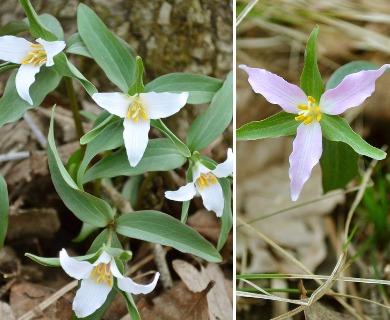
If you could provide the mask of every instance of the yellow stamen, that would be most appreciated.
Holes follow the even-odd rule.
[[[133,100],[132,104],[129,106],[127,114],[127,118],[132,119],[136,122],[140,121],[139,120],[139,117],[140,115],[143,120],[148,120],[148,117],[146,113],[146,108],[142,103],[142,99],[137,96],[138,97],[134,97]]]
[[[95,281],[99,284],[103,281],[107,283],[111,288],[113,284],[113,278],[110,267],[110,263],[106,264],[102,263],[96,266],[95,266],[94,270],[90,277],[91,281],[92,280],[96,277]]]
[[[38,64],[38,65],[42,65],[43,63],[47,61],[47,56],[45,51],[43,45],[39,44],[32,44],[29,46],[35,49],[37,49],[29,52],[27,57],[21,61],[21,64],[27,64],[32,63],[34,66]]]
[[[317,106],[314,97],[310,96],[308,96],[308,101],[307,105],[303,105],[301,104],[297,105],[297,108],[301,110],[295,118],[296,121],[302,121],[305,125],[309,124],[315,120],[318,122],[321,120],[322,116],[321,110],[320,106]]]
[[[218,182],[215,176],[210,172],[205,174],[201,173],[200,177],[196,180],[198,185],[200,189],[201,190],[203,191],[205,186],[208,187],[212,184],[209,183],[214,183],[214,184],[218,183]]]

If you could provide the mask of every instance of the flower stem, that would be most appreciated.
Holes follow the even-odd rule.
[[[83,129],[81,120],[79,107],[76,95],[72,81],[72,79],[68,77],[64,77],[64,79],[68,96],[70,101],[70,104],[74,121],[78,139],[80,140],[80,138],[84,135],[84,131]],[[85,145],[79,145],[83,155],[85,152]]]
[[[107,243],[106,243],[108,247],[111,247],[112,238],[113,228],[110,226],[109,225],[108,232]]]

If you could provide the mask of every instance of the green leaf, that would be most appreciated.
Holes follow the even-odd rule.
[[[135,303],[131,295],[131,294],[124,292],[123,291],[118,289],[118,291],[122,296],[124,299],[126,303],[127,308],[130,315],[130,319],[133,320],[141,320],[141,317],[139,313]]]
[[[187,146],[174,134],[170,131],[168,127],[165,125],[161,119],[153,120],[153,118],[151,121],[151,125],[166,135],[173,143],[176,147],[179,152],[185,157],[187,157],[187,158],[191,156],[191,152]]]
[[[109,30],[95,13],[85,5],[81,3],[78,8],[77,17],[79,33],[88,50],[96,62],[103,70],[109,79],[125,93],[126,93],[135,80],[135,60],[128,50]]]
[[[64,40],[64,32],[62,27],[59,21],[53,16],[49,14],[41,14],[43,15],[39,15],[39,19],[42,24],[56,36],[58,40]]]
[[[69,175],[62,163],[57,151],[54,140],[54,117],[55,107],[53,107],[51,123],[50,124],[48,139],[48,161],[53,183],[59,195],[66,206],[82,221],[97,227],[106,227],[113,219],[113,214],[110,206],[105,201],[80,190]]]
[[[147,92],[170,92],[174,93],[189,92],[189,97],[187,103],[194,104],[202,104],[209,103],[212,99],[217,91],[222,87],[223,82],[219,79],[201,75],[184,73],[171,73],[160,77],[147,84],[145,88]]]
[[[60,76],[73,78],[79,82],[83,86],[90,96],[97,92],[96,87],[81,74],[79,70],[68,60],[65,54],[62,52],[54,57],[54,66],[52,67]]]
[[[345,187],[347,183],[355,177],[358,171],[358,154],[348,145],[342,142],[333,142],[323,137],[322,145],[323,143],[323,152],[320,161],[322,172],[322,184],[324,193],[337,189]]]
[[[353,61],[342,66],[335,71],[331,76],[328,81],[326,85],[326,90],[328,90],[337,87],[347,75],[361,71],[366,70],[376,70],[379,68],[377,65],[367,61]]]
[[[191,151],[201,150],[215,140],[220,135],[221,135],[231,122],[233,109],[233,73],[230,72],[221,88],[214,96],[209,107],[198,117],[194,121],[191,126],[187,138],[187,143]]]
[[[96,136],[100,134],[103,129],[105,128],[108,123],[110,123],[118,121],[118,117],[113,117],[115,116],[110,114],[106,111],[103,111],[98,117],[94,124],[94,125],[93,129],[84,135],[80,140],[80,144],[86,144],[93,140]]]
[[[130,88],[128,94],[132,96],[136,95],[134,94],[142,93],[146,90],[145,89],[143,82],[144,68],[143,62],[141,57],[137,56],[136,59],[136,73],[135,78],[136,78],[134,82]]]
[[[296,121],[295,118],[296,115],[288,113],[283,111],[260,121],[254,121],[244,125],[236,130],[236,140],[253,140],[265,138],[276,138],[276,137],[292,135],[296,134],[297,128],[301,122]]]
[[[23,21],[12,21],[0,28],[0,36],[13,35],[15,36],[23,32],[25,32],[29,30],[29,26],[27,22]]]
[[[9,206],[8,193],[7,186],[6,182],[1,174],[0,175],[0,249],[3,248],[5,239],[7,232],[8,222]]]
[[[181,252],[193,254],[202,258],[210,262],[221,262],[221,257],[217,250],[198,233],[194,230],[181,222],[164,213],[150,210],[151,211],[139,211],[123,215],[118,218],[115,223],[116,227],[116,232],[125,236],[151,242],[173,247]]]
[[[75,33],[69,37],[67,41],[67,46],[65,51],[69,53],[80,55],[90,58],[92,58],[92,56],[88,50],[79,34],[80,33]]]
[[[28,103],[20,98],[16,90],[15,81],[15,77],[18,70],[15,70],[12,74],[7,83],[4,94],[0,99],[0,126],[12,122],[19,120],[23,116],[24,112],[33,107]],[[36,76],[36,79],[30,88],[30,95],[35,106],[40,105],[48,93],[54,90],[58,85],[61,79],[61,78],[51,67],[47,68],[43,66],[40,71]]]
[[[225,244],[228,237],[233,224],[233,221],[231,205],[231,188],[229,179],[225,178],[219,178],[218,180],[221,186],[223,191],[224,201],[224,206],[223,213],[221,219],[221,229],[217,245],[217,250],[220,251]]]
[[[50,258],[40,257],[29,253],[25,253],[25,256],[40,264],[44,266],[53,267],[59,267],[61,266],[59,258]]]
[[[6,63],[0,64],[0,73],[3,73],[9,70],[16,69],[14,68],[19,68],[20,65],[9,62],[4,62]]]
[[[81,189],[84,183],[83,178],[86,169],[91,161],[95,156],[101,152],[114,149],[120,147],[123,143],[123,123],[121,118],[118,121],[111,123],[104,128],[99,133],[90,143],[88,143],[84,157],[80,165],[77,176],[77,183]]]
[[[377,160],[381,160],[385,158],[387,153],[370,145],[351,129],[351,128],[345,120],[338,116],[334,116],[323,114],[321,122],[321,126],[323,135],[328,139],[332,141],[339,141],[343,142],[347,144],[351,147],[358,153],[372,158]]]
[[[324,86],[322,80],[321,75],[318,68],[317,59],[316,44],[319,28],[317,25],[312,32],[310,36],[306,47],[304,67],[301,76],[301,87],[304,92],[309,96],[313,96],[318,103],[324,91]]]
[[[29,0],[19,0],[20,3],[24,9],[25,12],[29,22],[31,35],[32,34],[35,38],[41,38],[47,41],[54,41],[58,39],[56,35],[48,30],[40,20],[37,14],[31,4]]]
[[[149,141],[143,157],[136,167],[131,167],[128,160],[125,148],[107,156],[90,168],[85,174],[83,180],[84,183],[97,179],[114,177],[123,175],[128,176],[138,175],[148,171],[165,171],[172,170],[181,166],[186,162],[186,158],[182,156],[168,139],[154,139]]]

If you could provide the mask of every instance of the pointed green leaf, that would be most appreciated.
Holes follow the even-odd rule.
[[[153,120],[152,118],[151,123],[151,125],[166,135],[173,143],[176,147],[179,152],[185,157],[189,157],[191,156],[191,152],[187,146],[173,133],[169,130],[169,128],[165,125],[161,119]]]
[[[7,186],[6,182],[1,174],[0,175],[0,249],[2,249],[4,245],[5,238],[7,233],[8,222],[9,206],[8,193]]]
[[[189,97],[187,103],[192,104],[200,104],[209,103],[212,99],[217,91],[222,87],[223,81],[219,79],[201,75],[184,73],[171,73],[157,78],[145,86],[146,92],[170,92],[174,93],[189,92]]]
[[[221,185],[223,191],[224,201],[224,206],[223,213],[221,219],[221,229],[218,240],[217,249],[219,252],[225,244],[231,230],[233,223],[233,219],[231,205],[231,188],[229,179],[225,178],[219,178],[218,180]]]
[[[77,17],[79,33],[88,50],[96,62],[103,70],[109,79],[126,94],[133,83],[135,79],[135,60],[128,50],[109,30],[95,13],[85,5],[81,3],[78,8]]]
[[[172,170],[181,166],[186,162],[186,158],[181,155],[175,147],[168,139],[163,138],[150,140],[146,149],[143,157],[136,167],[131,167],[128,160],[126,152],[124,148],[116,152],[105,157],[89,169],[85,174],[83,178],[84,183],[97,179],[114,177],[123,175],[128,176],[138,175],[148,171],[165,171]]]
[[[348,145],[342,142],[333,142],[323,137],[323,152],[320,161],[322,172],[322,184],[324,193],[337,189],[346,187],[344,186],[355,177],[358,171],[358,154]]]
[[[150,210],[151,211],[139,211],[123,215],[118,218],[115,223],[116,227],[116,232],[128,237],[161,244],[166,246],[170,246],[182,252],[193,254],[202,258],[210,262],[221,262],[221,257],[217,250],[198,233],[194,230],[181,222],[164,213]]]
[[[29,21],[30,29],[31,34],[36,38],[41,38],[47,41],[54,41],[58,39],[56,35],[48,30],[45,26],[40,20],[36,12],[32,6],[29,0],[19,0],[20,3],[24,9],[24,10]]]
[[[6,62],[2,64],[0,64],[0,73],[7,72],[5,71],[11,70],[17,68],[19,68],[20,65],[19,64],[15,64],[10,62]]]
[[[130,88],[128,94],[132,96],[139,93],[144,93],[145,89],[143,82],[144,68],[143,62],[141,57],[137,56],[136,59],[136,69],[135,80],[131,87]]]
[[[23,116],[24,112],[33,107],[28,103],[20,98],[16,90],[15,81],[15,77],[18,70],[15,70],[9,78],[3,95],[0,99],[0,126],[12,122],[19,120]],[[58,85],[61,79],[61,78],[51,67],[47,68],[43,66],[40,71],[36,76],[36,79],[30,88],[30,95],[34,103],[34,106],[41,104],[47,94],[54,90]]]
[[[64,32],[62,27],[59,21],[53,16],[49,14],[43,14],[38,16],[40,21],[46,28],[48,30],[52,33],[57,37],[57,40],[64,40]]]
[[[59,258],[49,258],[41,257],[28,253],[26,253],[25,256],[40,264],[44,266],[53,267],[59,267],[61,266]]]
[[[114,117],[116,116],[110,114],[106,111],[102,111],[96,120],[94,124],[93,129],[84,135],[80,140],[80,144],[86,144],[93,140],[106,126],[108,123],[112,123],[118,121],[118,117]],[[101,119],[102,121],[99,120]]]
[[[322,80],[321,75],[318,68],[317,59],[316,44],[319,28],[317,25],[312,32],[310,36],[306,47],[304,67],[301,76],[301,87],[304,92],[309,96],[313,96],[318,103],[320,98],[324,91],[324,86]]]
[[[347,144],[354,149],[358,153],[370,157],[374,159],[381,160],[385,158],[387,153],[370,145],[351,129],[351,128],[345,120],[338,116],[334,116],[323,114],[321,122],[320,121],[323,135],[328,139],[332,141],[339,141],[343,142]]]
[[[366,70],[376,70],[379,68],[377,65],[367,61],[353,61],[342,66],[335,71],[331,76],[328,81],[326,85],[326,90],[328,90],[337,87],[347,75],[361,71]]]
[[[190,128],[187,138],[187,143],[191,151],[200,150],[207,146],[221,135],[232,121],[233,105],[233,73],[230,72],[221,88],[214,96],[209,106],[200,116],[195,119]]]
[[[105,201],[80,190],[70,176],[63,165],[56,149],[54,138],[54,115],[55,107],[53,107],[51,123],[50,124],[48,139],[48,161],[53,183],[59,195],[66,206],[82,221],[97,227],[106,227],[113,219],[113,214],[110,206]]]
[[[69,53],[80,55],[90,58],[92,58],[92,57],[79,34],[80,33],[75,33],[69,37],[67,41],[67,46],[65,51]]]
[[[274,138],[284,136],[292,135],[296,134],[297,128],[299,125],[301,123],[295,120],[295,114],[287,113],[283,111],[260,121],[254,121],[244,125],[236,130],[236,140],[254,140],[266,138]]]
[[[12,21],[0,28],[0,36],[10,35],[14,35],[15,36],[23,32],[27,32],[29,30],[29,26],[27,22],[25,21]]]

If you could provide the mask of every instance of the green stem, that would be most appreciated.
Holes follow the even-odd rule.
[[[64,77],[65,84],[71,107],[73,117],[77,134],[79,141],[84,134],[84,130],[83,130],[79,107],[75,91],[73,86],[72,79],[68,77]],[[83,155],[85,152],[85,145],[80,145],[81,150]]]
[[[108,247],[111,247],[112,240],[113,228],[110,226],[108,229],[109,234],[108,232],[108,234],[107,243],[106,243]]]

